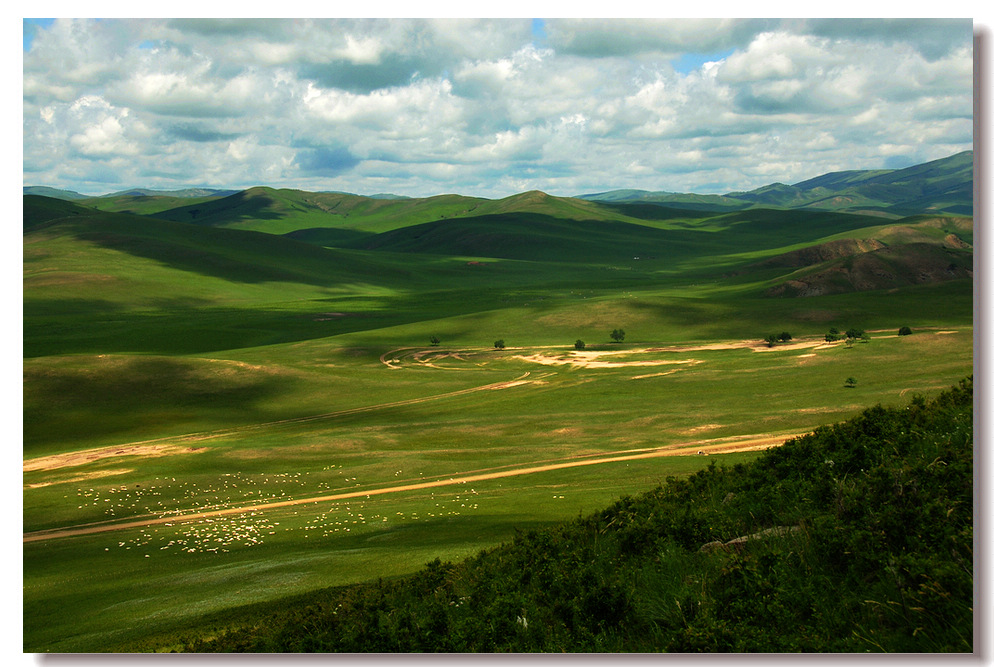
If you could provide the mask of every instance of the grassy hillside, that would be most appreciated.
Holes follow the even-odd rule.
[[[455,195],[444,195],[422,199],[383,199],[340,193],[311,193],[297,190],[256,187],[214,201],[176,208],[156,214],[158,218],[209,226],[230,227],[284,234],[303,229],[324,227],[357,229],[361,231],[378,231],[385,225],[388,230],[395,226],[466,214],[485,200]]]
[[[416,575],[398,580],[325,591],[244,611],[246,617],[198,630],[222,636],[188,643],[185,650],[232,652],[855,652],[972,652],[973,642],[972,381],[966,381],[931,401],[917,399],[901,409],[872,408],[853,419],[796,439],[748,464],[711,467],[557,528],[523,531],[512,541],[457,563],[433,561]]]
[[[111,196],[88,198],[80,202],[99,211],[127,213],[138,215],[150,215],[185,206],[199,206],[218,199],[224,195],[212,194],[204,194],[199,196],[133,193],[125,193]]]
[[[39,195],[25,195],[23,199],[23,229],[25,233],[46,224],[69,218],[94,215],[95,211],[91,208],[68,201]]]
[[[675,298],[681,304],[728,302],[735,311],[744,295],[759,297],[795,279],[796,266],[756,261],[837,237],[878,237],[895,249],[904,242],[943,241],[948,237],[972,240],[972,227],[936,217],[883,228],[875,217],[768,210],[706,216],[689,212],[661,218],[636,206],[625,222],[570,219],[535,213],[508,213],[435,221],[375,235],[347,230],[302,230],[285,236],[164,221],[153,217],[103,213],[58,200],[25,198],[24,305],[25,356],[91,351],[194,352],[292,341],[460,316],[506,313],[505,335],[528,336],[528,325],[508,309],[541,302],[545,317],[555,311],[576,312],[576,299],[609,297],[619,290],[641,295],[643,305]],[[657,330],[657,339],[676,322],[689,334],[700,326],[683,306],[662,309],[648,320],[649,310],[618,315]],[[957,272],[933,274],[935,278],[959,278],[963,283],[973,259],[958,248]],[[841,290],[892,288],[892,282],[850,284]],[[539,206],[556,207],[560,202],[537,196]],[[811,263],[801,268],[812,274],[819,268]],[[340,248],[322,247],[330,240]]]
[[[760,449],[852,416],[871,405],[905,406],[914,394],[932,397],[973,369],[973,283],[968,273],[943,282],[861,285],[859,290],[799,298],[771,297],[766,291],[804,273],[885,250],[891,263],[955,251],[964,272],[971,262],[972,219],[930,215],[897,220],[840,213],[761,209],[720,213],[637,204],[583,202],[531,192],[497,201],[451,196],[405,201],[261,189],[200,204],[217,216],[200,225],[25,196],[23,243],[23,507],[24,651],[56,652],[134,650],[145,637],[163,638],[154,647],[177,644],[176,637],[223,619],[246,618],[285,596],[412,575],[434,558],[453,562],[603,507],[718,463],[729,467],[757,459]],[[869,333],[853,344],[826,342],[826,332],[856,327]],[[792,340],[767,346],[765,336],[790,331]]]

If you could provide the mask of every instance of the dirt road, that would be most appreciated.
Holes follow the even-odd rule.
[[[759,450],[781,445],[786,441],[804,434],[750,436],[746,438],[709,441],[697,441],[644,450],[633,450],[608,456],[581,457],[564,461],[498,471],[468,474],[430,481],[373,489],[271,502],[266,502],[210,511],[115,522],[95,523],[33,532],[22,535],[24,543],[53,539],[71,537],[165,524],[181,523],[195,520],[303,505],[398,493],[498,479],[576,467],[668,456],[682,456]]]

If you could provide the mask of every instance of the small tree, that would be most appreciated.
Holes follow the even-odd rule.
[[[440,339],[436,336],[432,336],[430,339],[430,344],[433,346],[438,346],[440,343]]]
[[[494,342],[494,348],[498,350],[502,350],[505,349],[505,343],[503,339],[498,339],[498,340]]]
[[[850,376],[846,379],[845,384],[846,388],[853,388],[855,387],[857,383],[856,379]]]
[[[775,334],[771,334],[766,336],[764,340],[767,343],[768,347],[772,347],[776,344],[778,340],[778,336]]]
[[[793,339],[790,333],[785,331],[786,332],[781,332],[778,337],[779,342],[787,342]]]
[[[583,340],[577,339],[574,344],[574,348],[577,350],[582,350],[585,348],[585,344]]]
[[[909,335],[913,332],[912,331],[909,326],[903,326],[898,330],[898,335],[901,336]]]
[[[622,342],[625,337],[625,331],[621,329],[614,329],[610,334],[612,339],[616,342]]]

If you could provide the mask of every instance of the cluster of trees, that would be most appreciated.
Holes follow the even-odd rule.
[[[626,335],[624,330],[615,328],[610,335],[612,340],[619,343],[623,341]],[[506,346],[504,339],[497,339],[493,345],[494,349],[500,350],[504,350]],[[574,344],[575,350],[584,350],[586,345],[584,341],[577,339]],[[439,346],[441,342],[438,336],[432,335],[429,340],[431,346]]]
[[[767,335],[764,339],[768,346],[772,347],[779,342],[785,343],[792,340],[792,335],[788,332],[785,331],[778,334],[773,334]]]
[[[864,329],[856,328],[851,328],[846,330],[843,335],[837,328],[832,327],[825,336],[826,342],[835,342],[839,340],[845,339],[850,346],[854,340],[869,340],[869,336]]]
[[[647,652],[935,653],[973,651],[973,378],[928,401],[919,396],[900,408],[873,407],[855,418],[790,441],[747,464],[715,465],[635,497],[625,497],[603,511],[552,528],[522,531],[512,541],[457,563],[432,562],[414,576],[308,594],[241,623],[241,630],[209,632],[217,638],[188,642],[186,650],[209,652]]]
[[[847,329],[843,334],[837,328],[833,327],[826,333],[824,338],[826,342],[835,342],[844,339],[849,347],[858,339],[864,341],[869,340],[869,336],[864,329],[854,328]],[[779,342],[788,342],[793,339],[789,332],[783,332],[779,334],[773,334],[767,335],[764,339],[768,346],[772,347]],[[912,334],[912,330],[907,326],[902,326],[898,331],[898,335],[903,336]]]

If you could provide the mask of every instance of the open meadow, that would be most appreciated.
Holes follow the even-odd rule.
[[[792,298],[771,296],[771,288],[807,269],[766,261],[843,238],[874,238],[894,229],[877,217],[820,213],[822,226],[790,226],[786,212],[639,217],[584,225],[574,238],[567,218],[468,218],[450,228],[452,243],[422,247],[427,232],[419,224],[369,231],[364,245],[309,243],[275,233],[211,227],[65,207],[46,213],[26,197],[24,249],[24,651],[35,652],[159,650],[214,632],[251,605],[277,605],[293,594],[413,573],[435,558],[457,560],[532,528],[553,525],[705,467],[753,460],[760,451],[877,405],[896,406],[937,393],[973,372],[972,280],[968,277]],[[965,261],[966,250],[942,244],[952,234],[972,243],[972,228],[963,217],[900,220],[906,235]],[[791,335],[770,345],[763,338],[783,332]]]

